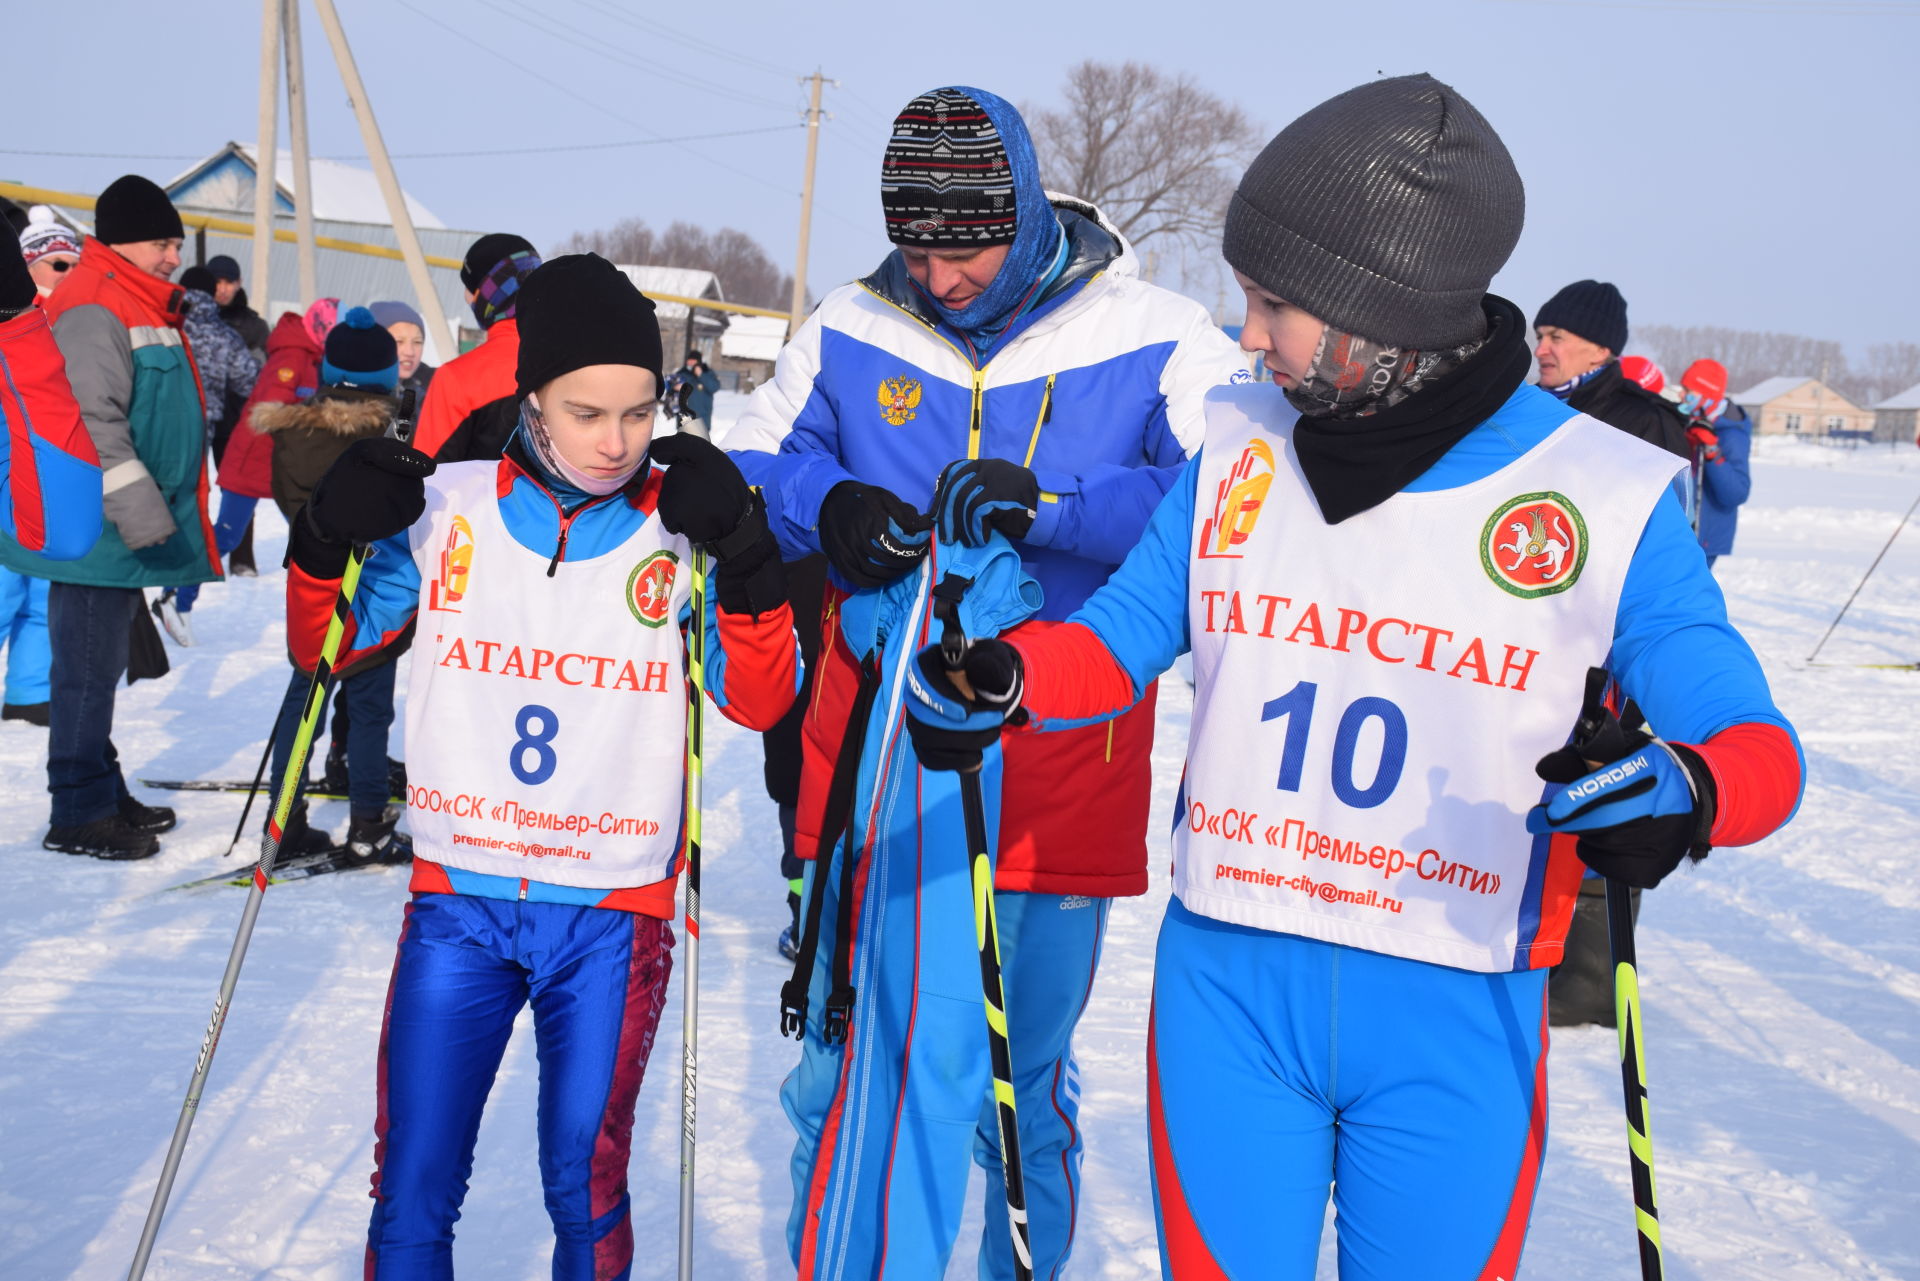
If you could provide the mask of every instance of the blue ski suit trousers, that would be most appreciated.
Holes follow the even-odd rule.
[[[1546,1141],[1546,970],[1478,973],[1222,922],[1193,913],[1172,899],[1158,942],[1149,1055],[1149,1113],[1155,1196],[1164,1275],[1172,1281],[1312,1281],[1330,1193],[1336,1208],[1340,1281],[1513,1281]]]
[[[545,1201],[556,1234],[552,1276],[559,1281],[626,1281],[634,1249],[627,1178],[635,1103],[667,992],[673,935],[667,921],[620,910],[423,892],[406,909],[381,1037],[373,1199],[365,1268],[366,1281],[451,1281],[453,1231],[468,1184],[482,1112],[519,1009],[531,1001],[539,1067],[538,1142]]]

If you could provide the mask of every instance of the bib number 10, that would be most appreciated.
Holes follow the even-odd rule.
[[[1396,789],[1404,769],[1407,746],[1407,723],[1403,711],[1389,699],[1361,696],[1343,711],[1336,730],[1331,765],[1331,785],[1338,800],[1355,809],[1374,808],[1388,799]],[[1284,720],[1287,724],[1277,787],[1283,791],[1300,792],[1318,689],[1317,683],[1302,681],[1286,694],[1263,704],[1261,721]],[[1370,719],[1379,719],[1384,733],[1378,760],[1369,783],[1363,787],[1355,780],[1355,754],[1363,728]]]
[[[523,784],[536,785],[546,782],[557,769],[557,754],[552,744],[559,731],[558,717],[554,711],[542,705],[530,704],[521,708],[515,717],[515,728],[518,735],[509,752],[509,766],[514,776]]]

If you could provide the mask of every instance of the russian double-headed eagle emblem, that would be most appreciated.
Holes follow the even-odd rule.
[[[881,381],[878,390],[878,401],[884,420],[891,426],[902,426],[916,417],[916,410],[922,398],[922,386],[918,380],[902,377]]]

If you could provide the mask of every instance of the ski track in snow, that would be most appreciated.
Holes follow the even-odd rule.
[[[1720,582],[1806,743],[1811,783],[1797,822],[1758,848],[1718,853],[1646,899],[1641,944],[1652,1119],[1668,1272],[1676,1281],[1920,1277],[1920,909],[1910,839],[1920,822],[1920,758],[1909,727],[1920,691],[1917,673],[1805,666],[1805,657],[1920,486],[1920,451],[1840,451],[1770,439],[1760,444],[1736,557],[1720,562]],[[0,813],[11,892],[0,906],[0,1277],[35,1281],[125,1274],[244,901],[235,888],[163,894],[165,886],[218,869],[241,798],[169,793],[183,820],[156,860],[124,867],[44,852],[44,731],[0,724]],[[375,1047],[406,874],[379,869],[275,887],[266,900],[149,1276],[166,1281],[254,1278],[342,1281],[359,1276],[367,1216]],[[792,1134],[775,1097],[796,1049],[777,1035],[777,992],[787,970],[771,946],[784,916],[774,809],[762,792],[756,737],[710,716],[701,1050],[698,1276],[717,1279],[790,1277],[784,1244]],[[1166,833],[1191,694],[1169,677],[1160,704],[1152,893],[1115,905],[1100,980],[1078,1037],[1087,1148],[1082,1221],[1072,1277],[1135,1278],[1158,1275],[1145,1141],[1143,1054],[1155,932],[1165,899]],[[174,674],[121,693],[115,730],[129,777],[250,777],[286,678],[281,636],[283,526],[263,504],[258,579],[209,587],[194,615],[199,649],[172,652]],[[1550,1061],[1552,1134],[1523,1275],[1588,1281],[1632,1275],[1633,1226],[1614,1034],[1591,1028],[1555,1031]],[[529,1019],[522,1017],[486,1115],[455,1259],[464,1277],[546,1277],[550,1244],[534,1152],[534,1062]],[[676,981],[640,1100],[630,1184],[636,1208],[636,1278],[672,1277],[678,1168],[680,989]],[[1920,658],[1920,528],[1898,541],[1821,657],[1836,664]],[[971,1276],[981,1219],[975,1205],[948,1276]],[[332,803],[316,817],[338,831],[346,808]],[[234,867],[252,855],[257,813]]]

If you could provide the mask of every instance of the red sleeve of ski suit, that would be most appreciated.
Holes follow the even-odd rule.
[[[712,607],[722,663],[708,662],[709,698],[729,720],[756,731],[770,730],[784,717],[796,698],[799,681],[797,646],[790,607],[783,601],[777,608],[758,614],[735,614]]]
[[[1715,846],[1739,846],[1754,843],[1782,827],[1793,814],[1801,794],[1802,765],[1791,735],[1776,725],[1744,722],[1714,734],[1704,744],[1688,745],[1703,758],[1715,782],[1717,805],[1710,841]]]
[[[1091,628],[1082,623],[1068,622],[1052,627],[1016,629],[1005,638],[1021,654],[1024,668],[1022,706],[1028,711],[1035,729],[1058,728],[1112,718],[1130,708],[1140,696],[1129,673]]]

